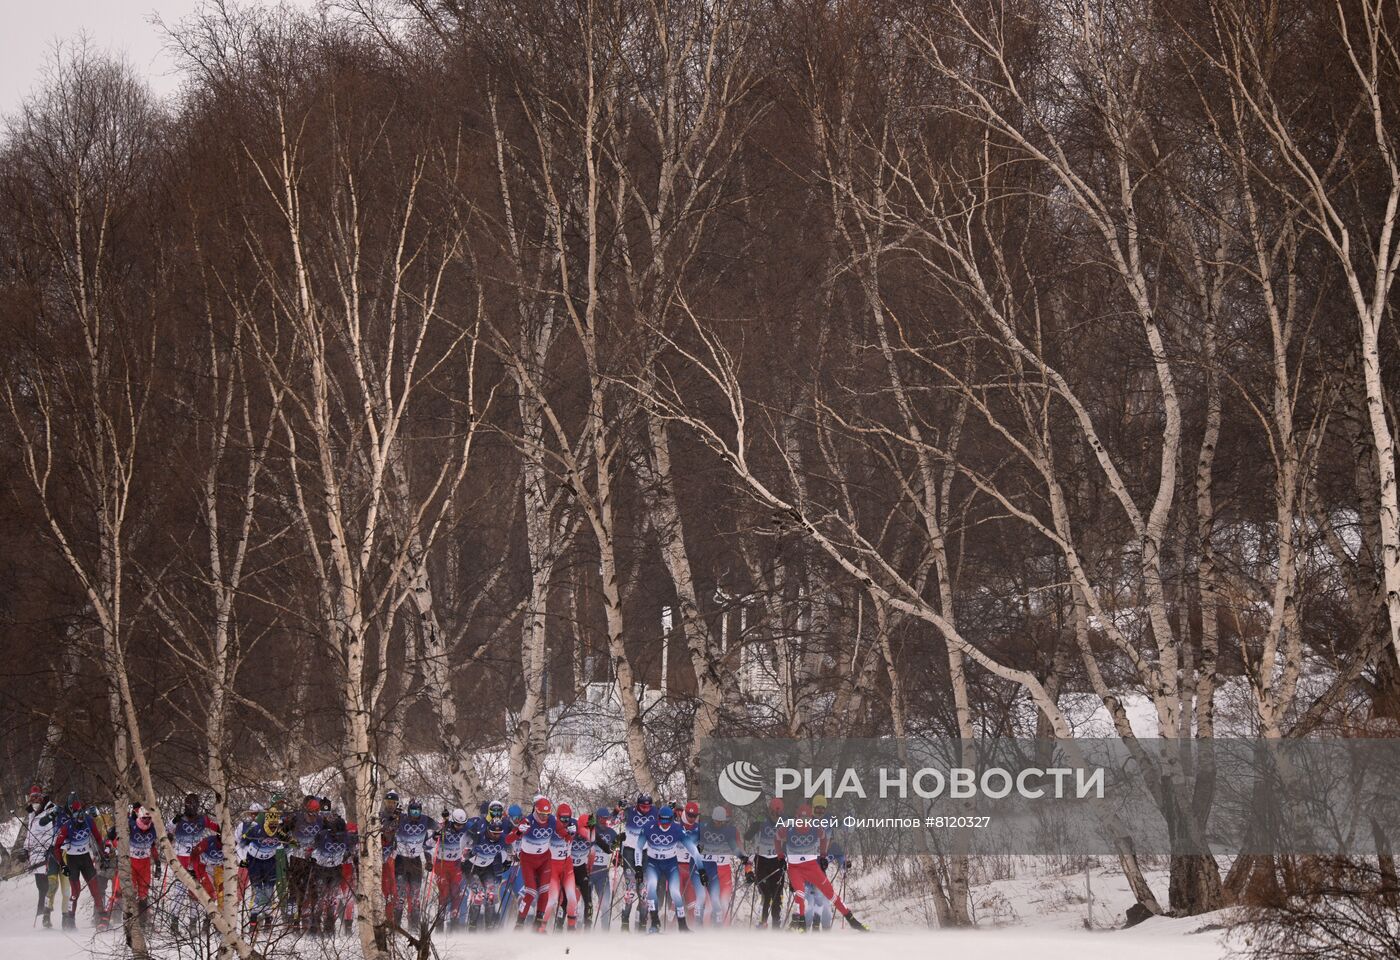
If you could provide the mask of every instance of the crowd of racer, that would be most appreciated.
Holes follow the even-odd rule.
[[[827,930],[837,914],[854,930],[864,930],[833,885],[828,870],[849,867],[839,836],[804,821],[827,814],[823,796],[797,807],[794,820],[784,824],[782,799],[770,800],[765,814],[742,833],[722,805],[704,819],[696,802],[656,804],[648,794],[577,814],[570,803],[537,796],[525,806],[486,800],[471,817],[463,808],[443,810],[437,819],[426,814],[421,801],[388,791],[368,842],[379,854],[370,865],[355,823],[348,823],[327,797],[306,796],[291,809],[279,795],[245,810],[228,845],[196,794],[186,795],[181,812],[163,824],[176,860],[214,902],[233,892],[251,934],[276,928],[319,936],[351,931],[357,870],[378,869],[387,920],[404,932],[434,929],[611,929],[615,913],[621,929],[659,932],[663,913],[674,914],[677,930],[735,923],[736,879],[754,885],[748,911],[759,927]],[[57,899],[64,928],[73,928],[85,891],[93,904],[94,925],[106,927],[119,900],[117,824],[73,793],[59,806],[35,786],[29,793],[23,847],[37,890],[36,915],[49,927]],[[175,934],[202,921],[208,913],[185,884],[162,872],[155,821],[145,807],[128,811],[130,873],[143,923],[159,900]]]

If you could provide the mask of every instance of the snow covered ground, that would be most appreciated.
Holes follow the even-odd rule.
[[[757,955],[766,960],[850,960],[853,952],[886,960],[902,960],[938,956],[976,957],[980,960],[1120,960],[1127,955],[1134,960],[1224,960],[1232,955],[1222,928],[1227,918],[1217,915],[1183,919],[1155,918],[1129,930],[1117,929],[1130,898],[1124,880],[1113,873],[1091,868],[1089,885],[1094,897],[1094,929],[1084,928],[1089,913],[1083,874],[1059,875],[1042,863],[1021,861],[1011,866],[1015,876],[975,885],[973,898],[980,929],[951,932],[927,928],[927,905],[917,894],[890,895],[900,884],[887,870],[869,870],[848,882],[849,899],[856,913],[876,928],[869,936],[838,928],[831,933],[806,935],[733,929],[724,932],[702,931],[687,936],[663,933],[666,960],[714,960],[715,956]],[[567,955],[569,960],[655,960],[659,938],[615,933],[541,936],[512,933],[461,935],[439,941],[443,960],[557,960]],[[81,931],[39,930],[32,925],[34,888],[28,876],[0,884],[0,960],[85,960],[116,955],[115,934],[92,935],[86,904],[80,912]],[[341,950],[325,951],[326,944],[308,942],[305,957],[353,956],[350,941],[336,941]],[[735,918],[748,922],[748,900],[740,900]],[[1149,874],[1149,880],[1161,890],[1166,886],[1163,874]]]
[[[846,931],[823,936],[751,932],[700,933],[689,936],[668,936],[664,943],[666,960],[712,960],[716,957],[760,957],[764,960],[820,960],[869,956],[887,960],[923,960],[933,955],[991,960],[1021,960],[1032,955],[1038,960],[1093,960],[1100,957],[1119,960],[1129,951],[1134,960],[1215,960],[1226,955],[1212,935],[1192,935],[1179,928],[1180,921],[1160,921],[1117,933],[1053,933],[1013,928],[955,932],[920,930],[876,931],[866,936]],[[569,960],[622,960],[654,958],[659,948],[654,937],[587,936],[564,942],[557,938],[500,936],[485,943],[454,941],[444,958],[482,957],[491,960],[555,960],[563,955],[567,945]]]

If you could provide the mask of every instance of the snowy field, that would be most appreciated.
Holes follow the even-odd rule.
[[[866,956],[889,960],[925,960],[930,957],[952,957],[982,960],[1020,960],[1031,955],[1040,960],[1089,960],[1093,958],[1144,960],[1216,960],[1227,955],[1214,936],[1186,933],[1197,925],[1177,921],[1160,921],[1117,933],[1050,932],[1011,928],[956,932],[920,930],[879,930],[864,936],[847,931],[822,936],[751,932],[702,933],[689,936],[670,936],[665,942],[665,960],[712,960],[716,957],[759,956],[764,960],[817,960]],[[555,960],[569,947],[569,960],[621,960],[656,956],[657,945],[654,937],[585,937],[565,943],[558,939],[504,936],[489,945],[453,943],[445,958],[489,957],[493,960]]]
[[[981,928],[967,931],[929,930],[921,919],[927,908],[916,895],[903,898],[871,894],[871,888],[887,889],[889,878],[869,873],[851,884],[851,906],[876,928],[869,935],[838,928],[827,935],[741,930],[664,933],[659,937],[600,933],[541,936],[511,932],[448,937],[438,941],[443,960],[559,960],[656,960],[659,941],[665,944],[665,960],[707,960],[740,954],[765,960],[848,960],[853,955],[905,960],[950,956],[970,960],[1099,960],[1224,960],[1232,955],[1221,914],[1179,920],[1155,918],[1128,930],[1106,928],[1120,922],[1129,897],[1123,882],[1112,873],[1094,872],[1095,929],[1085,929],[1086,909],[1082,877],[1039,876],[1028,871],[1020,877],[975,886],[973,896]],[[86,904],[80,911],[80,931],[40,930],[33,925],[33,885],[27,876],[0,885],[0,960],[73,960],[114,957],[117,945],[114,934],[92,935]],[[348,939],[306,942],[304,957],[351,957],[356,952]],[[1154,885],[1164,889],[1165,876],[1148,875]],[[745,910],[736,910],[736,919],[747,921]]]

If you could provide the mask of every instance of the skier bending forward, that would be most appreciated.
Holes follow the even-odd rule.
[[[854,930],[866,930],[836,893],[826,873],[828,838],[824,830],[809,824],[813,814],[811,806],[804,804],[797,811],[797,825],[779,827],[776,838],[778,856],[785,856],[790,885],[793,890],[796,913],[794,925],[802,925],[807,902],[805,892],[809,884],[830,902]]]

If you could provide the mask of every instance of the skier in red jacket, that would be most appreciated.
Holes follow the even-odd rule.
[[[778,855],[786,858],[789,882],[794,894],[794,927],[805,926],[806,889],[809,884],[827,898],[853,929],[866,930],[836,893],[825,871],[827,864],[826,853],[829,840],[825,830],[810,823],[814,813],[809,805],[803,804],[798,810],[793,827],[783,826],[778,828],[776,840]]]

